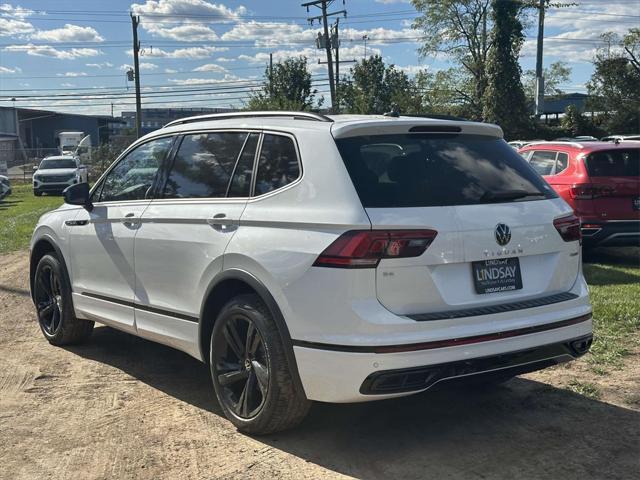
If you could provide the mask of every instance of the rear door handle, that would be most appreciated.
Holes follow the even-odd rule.
[[[236,230],[237,226],[236,222],[232,219],[226,217],[226,214],[222,213],[218,213],[211,218],[207,219],[207,223],[211,226],[217,231],[226,232]]]

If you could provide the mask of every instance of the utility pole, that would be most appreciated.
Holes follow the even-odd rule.
[[[364,53],[363,58],[366,59],[367,53],[367,40],[370,38],[366,34],[362,36],[362,38],[364,42]]]
[[[273,97],[273,53],[270,53],[269,56],[269,96],[271,100]]]
[[[543,66],[543,52],[544,30],[544,21],[546,0],[539,0],[539,4],[538,9],[539,9],[538,28],[537,45],[536,68],[536,85],[535,114],[537,118],[542,115],[544,111],[544,89]]]
[[[139,23],[139,16],[134,16],[132,12],[131,15],[133,34],[133,45],[134,67],[134,75],[136,95],[136,137],[140,139],[141,133],[141,106],[140,83],[139,54],[140,46],[138,39],[137,30]]]
[[[319,35],[317,47],[325,49],[327,55],[328,75],[329,79],[332,110],[337,109],[336,86],[334,78],[332,48],[327,17],[330,16],[342,14],[346,16],[346,10],[327,13],[327,6],[335,0],[315,0],[301,4],[309,11],[309,7],[315,6],[321,9],[322,15],[314,17],[310,17],[307,19],[312,26],[315,20],[322,21],[324,34],[321,36]]]

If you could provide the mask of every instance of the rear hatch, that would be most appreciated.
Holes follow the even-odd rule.
[[[571,214],[571,210],[521,157],[488,126],[485,132],[475,123],[471,134],[466,134],[464,125],[449,132],[442,128],[406,128],[405,133],[384,134],[381,128],[374,134],[335,137],[338,147],[374,230],[432,230],[438,233],[423,254],[404,258],[383,258],[376,268],[376,288],[379,301],[393,313],[407,315],[460,310],[544,297],[566,292],[572,288],[579,272],[579,244],[575,236],[565,241],[553,221]]]
[[[593,195],[593,205],[595,212],[605,220],[640,220],[640,146],[634,148],[621,147],[593,152],[586,156],[584,162],[591,183],[590,190]]]

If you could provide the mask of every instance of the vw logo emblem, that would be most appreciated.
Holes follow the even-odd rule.
[[[494,231],[496,242],[501,246],[505,246],[510,242],[511,238],[511,232],[509,226],[502,223],[498,223],[495,228],[495,233]]]

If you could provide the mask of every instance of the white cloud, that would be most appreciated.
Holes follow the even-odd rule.
[[[25,53],[29,55],[36,56],[50,57],[54,58],[67,60],[85,57],[91,57],[103,54],[103,52],[99,50],[91,48],[74,48],[62,50],[53,47],[49,45],[38,45],[29,44],[25,45],[10,45],[3,48],[3,51],[18,53]]]
[[[145,57],[156,58],[181,59],[198,59],[209,58],[213,53],[228,50],[226,47],[188,47],[184,48],[180,48],[172,50],[166,50],[159,48],[143,48],[140,54]],[[126,52],[130,56],[134,55],[131,49]]]
[[[143,4],[133,4],[131,8],[132,12],[141,16],[141,26],[154,36],[184,41],[198,41],[215,40],[219,38],[214,30],[207,25],[208,20],[219,22],[236,21],[246,13],[246,7],[240,6],[235,10],[222,4],[213,3],[203,0],[148,0]]]
[[[177,73],[178,71],[179,70],[168,68],[167,68],[163,71],[166,73],[172,74],[173,73]]]
[[[224,63],[227,62],[232,62],[236,61],[236,58],[218,57],[216,60],[216,61]]]
[[[602,48],[605,44],[600,37],[601,33],[612,32],[622,35],[628,31],[632,23],[629,19],[638,14],[637,2],[627,2],[618,0],[603,2],[583,2],[576,6],[549,10],[545,17],[545,32],[544,51],[545,61],[557,59],[574,63],[591,63],[598,48]],[[536,53],[536,39],[530,39],[525,42],[522,52],[522,57],[533,57]]]
[[[158,68],[159,67],[155,64],[148,62],[140,62],[139,65],[140,70],[154,70]],[[119,67],[120,70],[125,71],[130,70],[128,69],[133,69],[133,65],[125,64],[124,64]]]
[[[61,83],[61,86],[64,87],[75,87],[76,85],[72,83],[64,82],[66,83]]]
[[[70,24],[65,24],[65,27],[48,30],[40,30],[31,35],[30,39],[52,42],[101,42],[105,40],[93,27],[86,27]]]
[[[33,25],[27,22],[21,20],[17,20],[0,17],[0,36],[22,36],[30,33],[34,31]]]
[[[87,73],[85,72],[66,72],[64,73],[60,73],[56,74],[57,76],[66,77],[76,77],[87,76]]]
[[[0,66],[0,73],[10,74],[14,73],[18,73],[22,72],[21,68],[19,67],[12,67],[14,68],[8,67]]]
[[[99,63],[87,63],[86,66],[89,67],[101,69],[104,68],[110,68],[114,66],[112,63],[108,62],[103,62]]]
[[[223,79],[200,78],[178,79],[169,79],[168,81],[177,85],[195,85],[227,83],[232,81],[237,82],[242,82],[248,79],[243,79],[230,74],[226,74]]]
[[[32,10],[18,6],[14,6],[4,3],[6,4],[0,4],[0,15],[13,17],[20,18],[25,18],[32,15],[37,12]]]
[[[194,69],[194,71],[199,72],[209,72],[224,73],[228,72],[228,70],[222,66],[211,63],[207,64],[205,64],[198,67]]]

